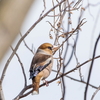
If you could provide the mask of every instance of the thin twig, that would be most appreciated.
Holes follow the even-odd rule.
[[[16,52],[15,53],[16,57],[17,57],[19,62],[21,66],[22,71],[24,78],[25,83],[24,86],[25,88],[27,85],[27,80],[24,68],[23,64],[20,59],[20,58]],[[14,52],[14,50],[12,46],[10,46],[13,52]]]
[[[24,44],[29,51],[34,55],[35,54],[32,49],[31,50],[27,44],[23,38],[23,40]],[[22,37],[21,31],[20,33],[21,37]]]
[[[100,86],[99,86],[92,96],[91,99],[92,100],[93,100],[95,96],[98,92],[100,90]]]
[[[84,81],[82,81],[74,78],[67,75],[64,77],[70,78],[70,79],[75,81],[78,82],[85,84],[88,84]],[[88,85],[93,88],[97,89],[99,88],[91,84]],[[56,70],[52,70],[54,72],[58,72]],[[61,71],[60,73],[59,71],[59,75],[62,75]]]
[[[40,17],[41,17],[46,9],[46,5],[45,0],[43,0],[44,8],[41,14],[40,13]]]

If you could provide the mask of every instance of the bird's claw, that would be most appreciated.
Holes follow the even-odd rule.
[[[48,86],[49,86],[48,81],[44,80],[45,85]]]

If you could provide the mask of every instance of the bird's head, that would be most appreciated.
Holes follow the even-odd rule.
[[[38,49],[43,51],[48,54],[52,55],[55,51],[55,50],[58,48],[53,45],[49,43],[45,43],[41,45],[40,46]]]

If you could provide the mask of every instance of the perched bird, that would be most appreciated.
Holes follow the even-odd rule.
[[[32,62],[30,68],[30,79],[32,79],[33,89],[33,93],[31,94],[39,94],[39,90],[40,80],[42,79],[43,80],[49,76],[51,72],[53,63],[53,54],[57,48],[58,47],[54,47],[52,44],[48,43],[43,43],[45,44],[40,45],[38,49],[37,50],[37,51],[32,60]]]

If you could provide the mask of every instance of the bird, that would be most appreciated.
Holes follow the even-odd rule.
[[[39,88],[40,82],[41,80],[45,80],[50,74],[52,69],[53,63],[53,53],[58,49],[56,45],[56,47],[53,45],[49,43],[44,43],[40,45],[37,50],[33,58],[31,64],[29,72],[30,70],[30,79],[32,79],[33,92],[31,93],[34,95],[39,94]]]

